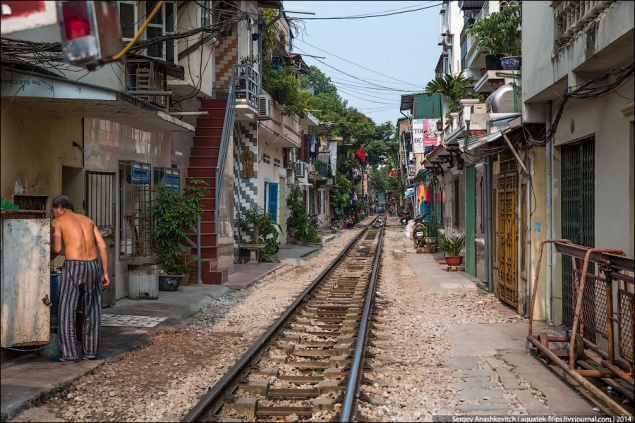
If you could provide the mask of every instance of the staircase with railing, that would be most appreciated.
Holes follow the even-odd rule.
[[[218,235],[217,231],[218,215],[223,187],[226,162],[231,142],[231,138],[234,121],[234,111],[236,103],[235,79],[233,75],[227,92],[215,92],[212,98],[201,99],[200,111],[206,111],[209,115],[198,117],[195,129],[195,133],[187,170],[187,183],[192,179],[201,179],[209,184],[209,189],[203,200],[203,212],[199,220],[198,229],[192,233],[196,236],[197,242],[190,241],[190,245],[197,249],[198,255],[203,259],[197,263],[198,281],[207,284],[222,284],[227,280],[228,270],[218,268]]]

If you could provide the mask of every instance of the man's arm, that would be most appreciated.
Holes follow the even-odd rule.
[[[61,230],[58,226],[58,222],[56,218],[51,221],[52,232],[51,230],[50,254],[51,261],[55,259],[60,253],[62,249],[62,239]]]
[[[100,252],[101,261],[103,270],[103,275],[101,279],[102,287],[103,289],[107,288],[110,283],[108,272],[108,260],[107,247],[105,242],[97,226],[93,224],[95,240]]]

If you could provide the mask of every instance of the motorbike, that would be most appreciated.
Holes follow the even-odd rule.
[[[263,236],[267,245],[272,246],[273,246],[273,252],[276,253],[279,251],[280,243],[275,235],[275,229],[271,226],[267,226],[263,231]]]
[[[425,224],[423,219],[424,217],[423,215],[419,215],[415,217],[415,224],[413,228],[413,242],[415,248],[422,248],[425,243],[425,235],[426,233],[425,228]]]
[[[410,214],[407,212],[402,210],[399,214],[399,218],[403,228],[405,229],[407,225],[408,222],[411,218]]]

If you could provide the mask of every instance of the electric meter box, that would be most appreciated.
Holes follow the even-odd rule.
[[[117,4],[115,1],[57,1],[57,13],[61,32],[62,48],[65,62],[92,70],[96,69],[106,62],[112,61],[111,57],[122,51],[121,31],[119,20]]]

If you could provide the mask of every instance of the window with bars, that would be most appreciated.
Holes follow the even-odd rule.
[[[115,233],[115,172],[100,172],[86,171],[85,198],[85,202],[86,214],[96,225],[104,238],[113,237]]]
[[[181,170],[167,167],[153,167],[153,185],[156,187],[165,187],[172,190],[179,191],[180,189],[180,171]]]
[[[120,256],[126,258],[149,256],[152,252],[152,223],[151,196],[152,192],[151,169],[150,164],[133,161],[119,161],[120,216]]]

